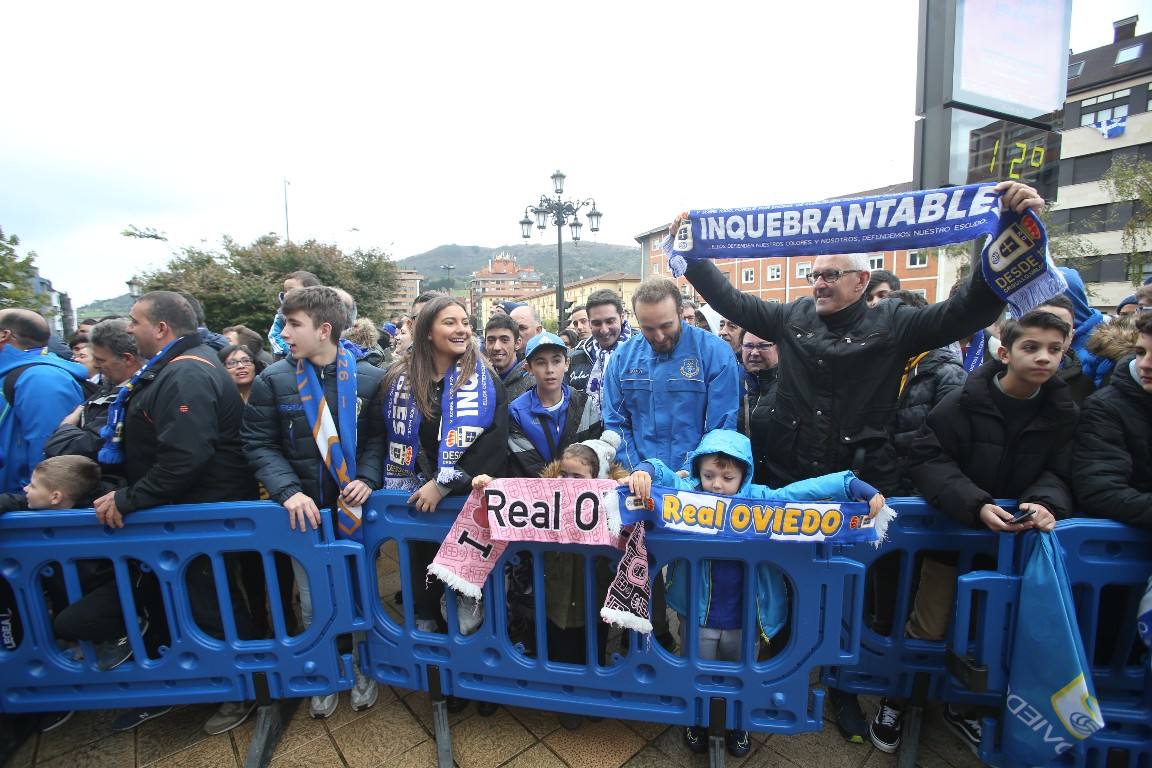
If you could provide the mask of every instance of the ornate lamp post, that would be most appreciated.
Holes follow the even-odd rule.
[[[446,277],[447,275],[449,293],[453,293],[454,286],[452,270],[456,269],[456,265],[452,264],[443,264],[439,267],[445,271]]]
[[[591,208],[586,214],[591,232],[599,232],[602,213],[597,208],[593,198],[578,201],[562,199],[565,175],[558,170],[551,176],[556,197],[541,196],[537,204],[527,206],[520,222],[523,238],[528,239],[532,234],[531,230],[534,222],[538,230],[546,230],[551,217],[551,222],[557,229],[558,278],[556,296],[559,330],[565,326],[564,278],[562,248],[563,227],[567,224],[570,228],[573,242],[578,242],[583,224],[578,217],[578,212],[589,204]],[[535,223],[528,215],[535,215]]]
[[[134,299],[138,298],[142,295],[143,283],[135,276],[126,283],[129,290],[130,297]]]

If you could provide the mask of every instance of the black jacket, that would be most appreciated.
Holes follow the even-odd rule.
[[[993,377],[1003,371],[1005,366],[990,362],[971,374],[961,389],[950,394],[928,414],[927,421],[912,441],[909,459],[911,481],[931,505],[967,525],[977,525],[980,507],[997,499],[1012,499],[1043,504],[1058,520],[1071,516],[1075,510],[1067,482],[1078,410],[1065,383],[1054,376],[1043,385],[1038,396],[1044,399],[1037,416],[1023,430],[1014,445],[1008,445],[1004,419],[992,398]]]
[[[967,336],[995,320],[1004,304],[977,273],[952,299],[923,308],[915,308],[898,301],[883,301],[869,308],[863,298],[833,315],[819,315],[811,296],[785,304],[769,303],[736,290],[710,260],[690,261],[686,275],[704,299],[723,316],[760,337],[778,344],[781,372],[765,456],[771,485],[777,486],[849,468],[888,495],[897,488],[898,472],[894,450],[889,436],[901,377],[907,358]]]
[[[110,407],[117,398],[119,387],[115,387],[110,391],[103,391],[89,398],[83,403],[79,426],[63,425],[59,426],[46,442],[44,449],[46,458],[64,455],[82,455],[96,461],[104,440],[100,434],[107,422],[107,415]]]
[[[508,402],[510,403],[535,385],[534,377],[530,371],[526,360],[520,359],[512,369],[503,375],[497,374],[504,385]]]
[[[1117,363],[1110,383],[1086,399],[1074,445],[1072,481],[1081,511],[1090,516],[1111,519],[1152,529],[1152,397],[1130,376],[1130,358]]]
[[[296,361],[290,358],[279,361],[263,371],[253,383],[245,410],[241,435],[246,455],[257,479],[263,484],[271,499],[282,503],[298,492],[303,492],[322,508],[334,506],[338,493],[337,484],[323,462],[300,398],[296,375]],[[377,393],[385,372],[364,359],[357,361],[357,436],[356,477],[374,490],[380,489],[383,470],[383,435],[369,428],[368,405]],[[335,420],[338,414],[336,368],[334,362],[319,372],[327,403]]]
[[[908,377],[899,396],[893,427],[893,442],[901,469],[900,495],[915,495],[915,490],[907,476],[908,455],[913,438],[924,423],[930,411],[950,393],[964,385],[966,375],[959,356],[950,348],[945,347],[927,352],[910,360],[906,372]]]
[[[768,471],[766,461],[767,444],[770,438],[771,422],[779,377],[779,365],[759,371],[755,375],[746,373],[742,378],[742,384],[745,388],[738,417],[738,430],[750,438],[755,466],[753,480],[759,484],[768,484]]]
[[[585,391],[594,362],[588,354],[581,346],[577,345],[569,354],[569,369],[565,378],[565,382],[571,389]]]
[[[124,475],[129,485],[116,491],[115,502],[121,513],[165,504],[244,500],[256,498],[256,486],[244,456],[239,435],[244,404],[237,388],[212,348],[202,344],[197,333],[178,342],[168,356],[143,374],[128,402],[124,426]]]

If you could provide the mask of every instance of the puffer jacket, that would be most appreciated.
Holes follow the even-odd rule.
[[[997,499],[1015,499],[1042,504],[1058,519],[1068,518],[1075,511],[1068,483],[1073,437],[1076,427],[1078,410],[1065,383],[1054,376],[1043,385],[1038,396],[1044,400],[1037,417],[1025,427],[1013,446],[1008,444],[1004,419],[992,398],[993,378],[1005,369],[1001,363],[989,362],[971,374],[961,389],[948,395],[931,413],[912,441],[909,459],[909,479],[931,505],[966,525],[979,526],[979,509]]]
[[[1152,396],[1141,387],[1132,374],[1132,358],[1127,358],[1117,364],[1110,384],[1089,397],[1085,402],[1074,443],[1072,463],[1072,480],[1080,511],[1090,516],[1111,519],[1152,529]]]
[[[774,406],[779,372],[779,366],[761,370],[754,374],[745,373],[743,377],[744,393],[738,417],[738,431],[748,436],[751,442],[755,466],[754,483],[767,483],[767,466],[765,460],[766,449],[770,436],[772,410]]]
[[[914,495],[915,490],[907,476],[908,453],[913,438],[925,421],[930,411],[947,395],[963,385],[966,375],[959,357],[953,349],[946,347],[927,352],[910,359],[907,364],[893,425],[893,442],[901,469],[901,480],[899,489],[900,495]]]
[[[263,484],[272,500],[282,503],[298,492],[303,492],[321,508],[334,506],[339,488],[322,459],[301,401],[297,381],[295,359],[286,358],[265,369],[253,383],[244,414],[242,433],[245,452],[258,480]],[[361,358],[356,365],[357,415],[356,477],[375,491],[382,485],[384,447],[382,435],[369,429],[369,403],[378,391],[385,372]],[[336,364],[332,363],[318,372],[333,419],[338,414]]]
[[[799,500],[849,501],[849,485],[854,477],[851,472],[842,472],[805,480],[776,489],[752,483],[753,467],[750,442],[747,437],[733,430],[719,429],[706,434],[696,449],[689,454],[687,463],[692,466],[692,475],[683,479],[671,468],[658,459],[645,462],[651,466],[653,485],[685,490],[700,490],[700,481],[697,474],[696,459],[707,454],[723,453],[741,462],[745,467],[743,482],[736,496],[755,499],[784,498]],[[756,605],[761,634],[767,641],[780,630],[788,616],[788,592],[783,574],[773,566],[762,562],[757,567]],[[737,595],[737,616],[742,615],[739,596],[744,593],[740,570],[721,560],[717,569],[711,561],[704,561],[704,566],[699,569],[699,599],[696,614],[700,626],[710,626],[713,595]],[[685,569],[677,562],[670,565],[666,587],[667,604],[681,616],[688,615],[687,605],[689,592]]]
[[[564,407],[553,413],[542,405],[534,387],[515,399],[509,407],[509,448],[511,455],[510,470],[515,477],[537,477],[548,462],[559,459],[563,449],[571,444],[600,437],[603,425],[599,410],[586,394],[563,385]],[[554,420],[557,416],[563,420],[558,438]]]
[[[1004,305],[976,270],[972,279],[949,300],[918,309],[897,301],[884,301],[871,308],[863,299],[831,315],[820,315],[811,296],[785,304],[770,303],[737,290],[709,259],[690,261],[686,276],[712,308],[742,327],[778,345],[781,371],[766,458],[771,484],[782,484],[847,468],[855,470],[860,477],[890,495],[897,487],[899,474],[890,432],[904,365],[909,357],[949,344],[993,323]]]

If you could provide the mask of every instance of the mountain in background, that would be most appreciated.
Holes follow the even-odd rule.
[[[99,318],[112,315],[126,317],[129,313],[134,302],[129,293],[114,298],[98,300],[75,310],[75,316],[77,321],[87,318]]]
[[[487,265],[490,259],[502,253],[514,256],[520,265],[533,267],[541,273],[544,285],[555,285],[557,280],[557,257],[555,244],[519,244],[492,248],[451,244],[440,246],[424,253],[398,260],[396,264],[401,267],[417,270],[432,282],[442,280],[449,272],[440,267],[446,264],[456,266],[451,272],[455,287],[463,289],[472,273]],[[621,272],[640,275],[640,247],[582,241],[578,244],[565,242],[563,248],[565,282],[569,283],[609,272]]]

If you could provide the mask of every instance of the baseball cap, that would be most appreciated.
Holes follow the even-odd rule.
[[[530,359],[535,352],[543,347],[557,347],[566,353],[568,348],[564,341],[556,334],[549,332],[542,332],[529,340],[526,350],[526,359]]]

